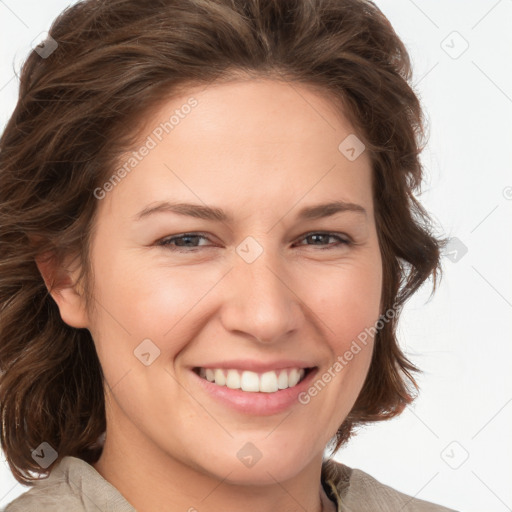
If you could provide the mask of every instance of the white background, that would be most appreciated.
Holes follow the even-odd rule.
[[[414,67],[414,83],[428,118],[431,142],[422,156],[427,176],[421,200],[445,234],[455,239],[443,259],[444,275],[438,291],[429,302],[430,286],[426,286],[406,305],[399,331],[401,342],[409,357],[423,369],[420,398],[397,419],[363,428],[335,458],[350,466],[362,469],[384,483],[410,495],[467,512],[503,512],[512,509],[512,380],[511,376],[512,346],[510,332],[512,314],[512,171],[512,0],[381,0],[376,3],[384,11],[410,51]],[[62,0],[27,1],[0,0],[0,128],[4,126],[17,100],[17,72],[34,39],[49,27],[52,20],[69,2]],[[27,489],[13,479],[3,458],[0,464],[0,508]],[[465,255],[459,248],[468,247]]]

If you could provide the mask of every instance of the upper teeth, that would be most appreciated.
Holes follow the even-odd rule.
[[[304,376],[305,372],[304,368],[297,368],[274,371],[270,371],[260,374],[250,371],[242,371],[234,369],[225,370],[221,369],[200,368],[199,375],[207,380],[220,386],[226,386],[232,389],[241,389],[248,392],[265,392],[269,393],[295,386]]]

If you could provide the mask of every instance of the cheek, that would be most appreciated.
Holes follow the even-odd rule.
[[[374,257],[350,262],[345,265],[336,269],[323,269],[321,273],[316,275],[314,282],[315,286],[309,284],[307,295],[310,299],[310,306],[322,322],[332,348],[338,354],[345,351],[351,340],[356,339],[361,332],[374,325],[379,317],[382,285],[382,276],[380,258]]]
[[[128,251],[116,255],[113,250],[108,263],[101,262],[99,254],[95,273],[97,298],[104,306],[99,322],[112,327],[124,327],[125,338],[128,332],[134,340],[140,337],[154,337],[159,340],[198,302],[211,285],[200,271],[193,272],[183,268],[166,268],[160,263],[155,263],[152,258],[136,255]]]
[[[381,290],[381,272],[378,261],[374,264],[361,263],[348,266],[338,272],[330,272],[323,280],[322,292],[311,286],[312,308],[320,319],[326,344],[329,350],[329,356],[325,367],[316,375],[309,388],[299,398],[300,403],[306,406],[309,417],[314,417],[317,424],[326,426],[323,431],[333,435],[350,412],[361,390],[369,368],[373,351],[373,327],[378,319]]]

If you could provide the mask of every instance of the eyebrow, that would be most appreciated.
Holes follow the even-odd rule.
[[[233,222],[233,217],[220,208],[216,207],[190,203],[180,203],[164,201],[145,208],[134,216],[134,220],[139,221],[151,215],[158,213],[172,213],[207,220],[222,222]],[[367,211],[361,205],[349,202],[341,201],[334,201],[332,202],[304,207],[299,212],[297,216],[297,220],[315,220],[331,216],[341,212],[353,212],[361,214],[367,217]]]

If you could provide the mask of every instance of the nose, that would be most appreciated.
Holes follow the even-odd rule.
[[[229,273],[229,277],[224,284],[224,290],[222,294],[221,321],[225,329],[231,333],[242,336],[262,344],[273,344],[288,338],[295,332],[299,330],[304,320],[304,304],[301,297],[300,283],[286,267],[286,263],[276,257],[270,255],[269,251],[265,251],[254,261],[249,263],[236,255],[234,259],[234,267]]]

